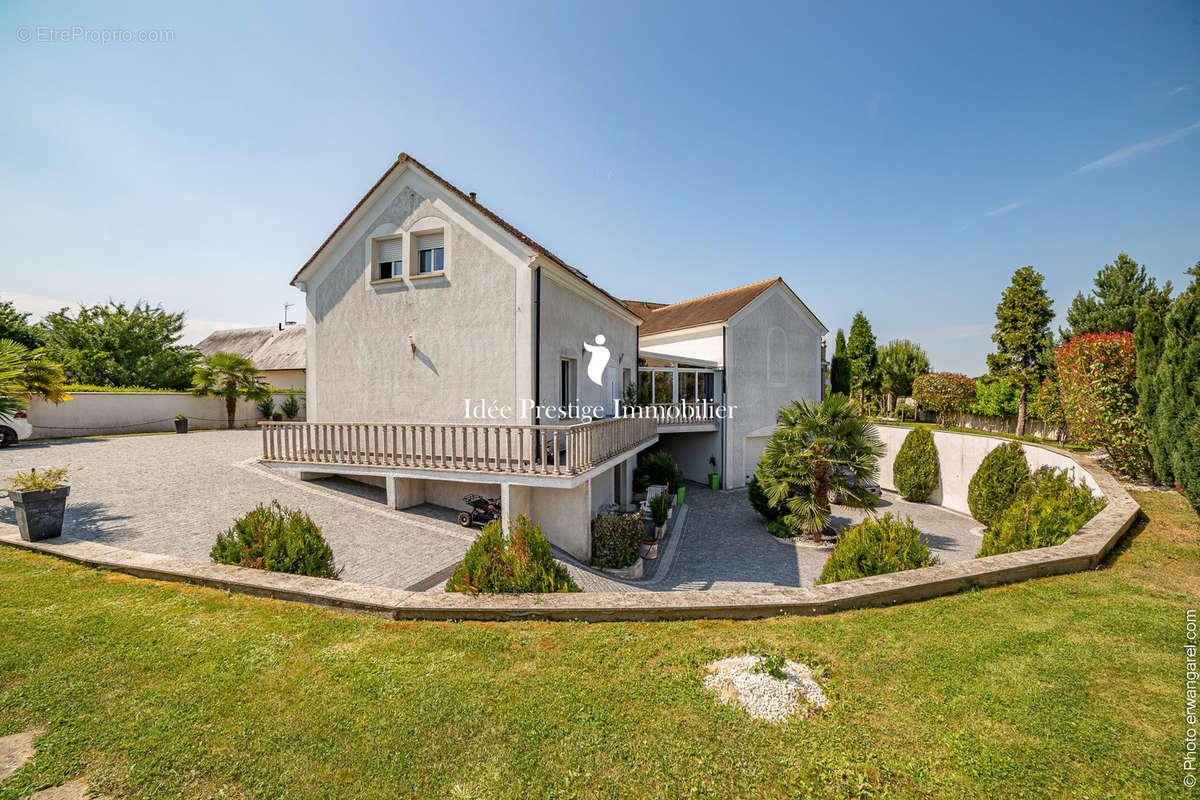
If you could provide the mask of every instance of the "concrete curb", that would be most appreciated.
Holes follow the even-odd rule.
[[[1106,507],[1062,545],[812,587],[725,591],[660,591],[559,594],[471,595],[409,591],[276,573],[139,552],[66,537],[39,542],[21,541],[13,525],[0,538],[2,544],[51,555],[96,568],[113,570],[148,579],[178,581],[276,599],[310,603],[404,619],[464,620],[546,619],[595,621],[706,618],[759,618],[784,614],[815,615],[859,607],[884,605],[921,600],[964,590],[1095,568],[1131,526],[1140,510],[1134,500],[1094,459],[1047,448],[1065,454],[1093,476],[1108,500]]]

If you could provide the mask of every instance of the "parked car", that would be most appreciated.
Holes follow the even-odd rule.
[[[0,414],[0,448],[5,448],[31,437],[33,432],[33,427],[28,421],[26,412],[20,411],[12,416]]]

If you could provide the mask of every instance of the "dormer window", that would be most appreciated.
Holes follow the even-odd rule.
[[[416,274],[424,275],[443,272],[445,266],[444,259],[444,237],[442,233],[432,233],[416,236],[416,244],[415,248],[417,256],[416,267]]]
[[[403,255],[404,249],[402,236],[378,241],[376,247],[376,263],[375,280],[387,280],[399,278],[403,275]]]

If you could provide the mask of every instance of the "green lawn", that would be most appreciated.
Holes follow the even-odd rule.
[[[22,552],[0,549],[0,735],[39,725],[47,729],[34,760],[0,787],[2,799],[81,775],[112,797],[891,797],[1069,798],[1182,797],[1183,610],[1200,605],[1200,521],[1176,494],[1140,494],[1146,517],[1104,569],[899,606],[813,618],[625,624],[523,623],[398,623],[103,573]],[[779,647],[790,657],[825,666],[832,709],[811,719],[771,726],[714,703],[700,688],[702,664],[718,656]]]

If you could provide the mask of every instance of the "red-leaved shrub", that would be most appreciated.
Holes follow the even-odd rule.
[[[920,407],[939,414],[943,425],[948,424],[948,414],[958,415],[966,412],[976,395],[975,381],[961,374],[942,372],[923,374],[914,379],[912,386],[912,397]]]
[[[1147,433],[1139,417],[1135,384],[1136,374],[1135,350],[1132,332],[1078,335],[1056,349],[1057,371],[1061,402],[1071,438],[1078,443],[1105,449],[1118,470],[1128,475],[1143,475],[1147,466]]]

